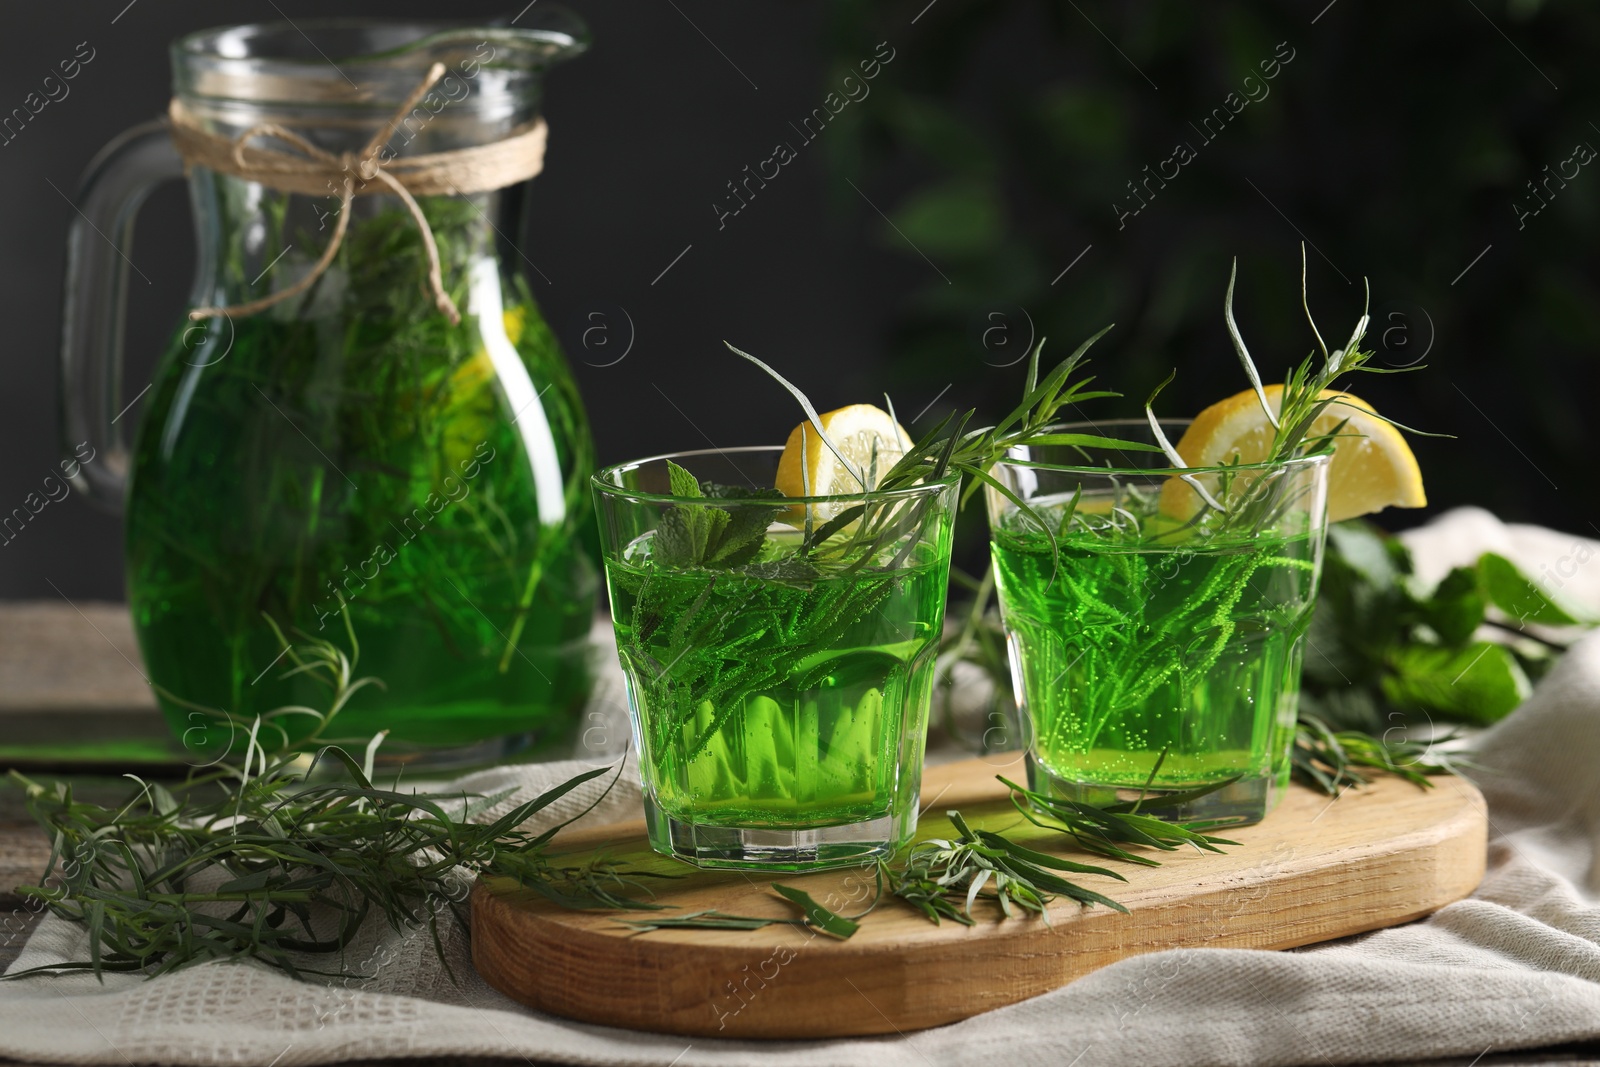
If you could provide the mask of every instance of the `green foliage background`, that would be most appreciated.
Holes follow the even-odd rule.
[[[873,204],[889,216],[879,239],[904,256],[886,374],[873,375],[897,397],[952,384],[935,408],[1007,409],[1022,368],[996,366],[1020,355],[1033,326],[1059,356],[1107,321],[1118,326],[1096,349],[1094,370],[1128,395],[1117,414],[1134,415],[1147,392],[1174,366],[1179,378],[1160,403],[1164,414],[1186,415],[1245,386],[1221,322],[1229,257],[1240,257],[1239,322],[1265,375],[1282,375],[1313,343],[1299,311],[1299,241],[1311,241],[1311,304],[1330,343],[1342,343],[1361,308],[1362,275],[1372,280],[1373,339],[1390,365],[1410,365],[1428,350],[1426,371],[1362,383],[1368,398],[1392,417],[1457,439],[1416,439],[1433,508],[1479,503],[1503,516],[1594,534],[1587,432],[1600,308],[1592,266],[1600,167],[1582,167],[1520,231],[1514,202],[1536,207],[1526,183],[1556,169],[1580,141],[1600,146],[1600,101],[1589,58],[1600,52],[1600,7],[1575,1],[1485,0],[1440,5],[1351,0],[1239,4],[1089,0],[834,0],[828,25],[832,88],[884,39],[899,50],[864,102],[848,107],[820,141],[837,209],[875,219]],[[1209,144],[1193,128],[1283,43],[1295,51],[1261,100],[1249,105]],[[1199,154],[1120,230],[1115,204],[1183,140]],[[1422,514],[1387,512],[1385,525],[1410,525]]]

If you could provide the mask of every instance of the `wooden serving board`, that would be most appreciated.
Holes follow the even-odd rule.
[[[486,981],[509,996],[540,1011],[595,1023],[680,1034],[743,1038],[819,1037],[903,1032],[948,1023],[1050,991],[1102,966],[1136,954],[1181,947],[1286,949],[1415,920],[1471,893],[1484,875],[1487,811],[1480,793],[1466,780],[1439,777],[1428,791],[1387,775],[1336,800],[1297,786],[1263,823],[1219,833],[1241,843],[1222,856],[1188,849],[1161,855],[1163,866],[1149,868],[1067,852],[1048,834],[1022,821],[993,777],[998,772],[1022,781],[1021,761],[971,760],[926,771],[919,838],[955,836],[945,810],[957,807],[973,826],[1002,830],[1024,844],[1119,870],[1127,883],[1090,875],[1070,876],[1126,905],[1130,915],[1059,899],[1050,906],[1048,924],[1036,918],[1000,920],[987,903],[977,905],[978,926],[934,925],[898,902],[884,901],[845,943],[782,924],[753,931],[663,930],[640,934],[618,921],[650,914],[563,910],[501,878],[481,881],[472,894],[472,959]],[[803,888],[824,905],[847,915],[871,888],[871,873],[850,870],[798,875],[703,871],[651,852],[640,822],[597,828],[563,837],[578,858],[598,850],[625,866],[685,876],[662,884],[656,900],[687,912],[711,908],[738,915],[793,917],[797,912],[768,889],[773,880]]]

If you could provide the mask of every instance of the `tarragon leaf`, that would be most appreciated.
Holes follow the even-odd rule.
[[[1048,445],[1089,447],[1144,452],[1162,453],[1162,449],[1156,445],[1121,439],[1089,434],[1071,433],[1043,433],[1026,437],[1017,443],[1023,445]]]
[[[1249,354],[1233,314],[1233,298],[1237,269],[1237,258],[1232,265],[1225,300],[1225,321],[1238,358],[1257,397],[1261,408],[1272,427],[1277,430],[1280,425],[1278,412],[1273,411],[1265,393],[1259,373],[1253,360]]]
[[[1083,360],[1083,356],[1091,346],[1113,327],[1108,325],[1083,342],[1075,351],[1054,368],[1046,378],[1029,389],[1022,402],[993,428],[992,433],[996,439],[1004,434],[1011,426],[1021,423],[1026,424],[1030,416],[1036,413],[1042,404],[1048,406],[1048,401],[1061,390],[1067,378]],[[1030,381],[1036,372],[1036,363],[1030,366]],[[1037,346],[1042,349],[1043,339]]]
[[[819,904],[807,893],[796,888],[773,882],[770,887],[792,903],[801,908],[808,924],[823,933],[840,940],[848,940],[859,928],[859,923],[836,914]]]
[[[809,588],[822,576],[819,568],[811,561],[793,556],[780,559],[747,565],[744,572],[753,578],[799,588]]]
[[[1027,848],[991,831],[977,830],[975,834],[978,840],[989,847],[999,849],[1035,867],[1086,874],[1095,874],[1123,881],[1127,880],[1122,874],[1100,867],[1071,861]]]
[[[802,920],[742,916],[724,913],[712,909],[693,912],[677,916],[654,916],[645,920],[619,920],[622,925],[632,928],[636,933],[646,933],[663,929],[696,929],[750,931],[773,925],[802,925]]]

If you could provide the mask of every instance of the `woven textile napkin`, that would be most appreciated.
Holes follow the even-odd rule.
[[[490,989],[471,971],[465,935],[455,930],[445,944],[460,985],[451,984],[425,935],[404,937],[372,927],[351,958],[374,979],[326,984],[297,981],[255,964],[207,964],[152,981],[110,974],[102,985],[83,975],[0,984],[0,1056],[78,1064],[215,1063],[288,1067],[358,1058],[492,1056],[541,1063],[626,1065],[851,1064],[897,1067],[1003,1062],[1010,1067],[1077,1065],[1330,1064],[1477,1055],[1600,1038],[1600,640],[1600,633],[1573,648],[1523,707],[1481,739],[1477,779],[1490,806],[1489,872],[1477,893],[1421,922],[1283,954],[1219,949],[1169,951],[1122,961],[1044,996],[946,1027],[898,1037],[807,1042],[745,1043],[644,1034],[574,1023],[525,1010]],[[1600,610],[1600,544],[1531,527],[1506,527],[1481,511],[1463,509],[1408,537],[1427,576],[1491,549],[1510,556],[1574,603]],[[582,764],[565,762],[484,772],[458,784],[482,792],[517,782],[535,791],[575,774]],[[52,918],[41,923],[14,968],[85,954],[75,927]],[[617,789],[595,817],[627,818],[637,814],[638,790]],[[598,795],[598,782],[540,817],[562,819]]]

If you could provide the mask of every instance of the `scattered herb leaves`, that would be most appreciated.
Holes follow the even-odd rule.
[[[660,915],[642,920],[620,920],[623,925],[631,928],[639,934],[665,929],[688,929],[750,931],[776,925],[806,926],[806,921],[802,919],[739,916],[710,909],[671,916]]]
[[[1237,842],[1205,834],[1205,824],[1173,822],[1138,813],[1139,802],[1127,802],[1098,806],[1073,801],[1032,790],[1002,777],[1000,781],[1012,791],[1012,802],[1023,816],[1036,825],[1068,834],[1080,848],[1099,855],[1149,866],[1159,865],[1157,860],[1127,851],[1125,845],[1172,851],[1186,844],[1202,850],[1221,853],[1221,845],[1236,845]],[[1163,796],[1162,806],[1179,806],[1226,787],[1239,779],[1235,776],[1191,791]]]
[[[293,741],[264,716],[244,725],[250,742],[241,759],[224,759],[171,787],[135,779],[138,789],[115,809],[79,800],[68,783],[41,784],[12,771],[11,779],[26,790],[28,810],[52,839],[52,854],[41,884],[19,887],[17,893],[88,929],[87,958],[15,971],[4,978],[72,971],[141,971],[152,976],[208,960],[253,958],[291,973],[350,974],[344,952],[368,917],[380,917],[396,930],[426,926],[442,961],[441,913],[464,921],[462,867],[469,873],[506,876],[560,905],[577,908],[651,908],[644,872],[632,872],[601,858],[579,866],[563,866],[547,852],[553,837],[573,819],[537,833],[519,829],[526,820],[578,786],[607,773],[608,767],[587,771],[485,823],[471,821],[513,794],[509,790],[484,797],[411,791],[373,783],[373,759],[384,735],[370,741],[361,759],[321,740],[350,695],[373,680],[354,678],[355,659],[327,641],[311,640],[285,651],[293,672],[317,678],[329,689],[329,711],[290,707],[271,714],[311,720],[310,733]],[[337,958],[334,972],[310,964],[327,956]]]
[[[625,922],[642,933],[657,929],[754,929],[781,923],[803,926],[845,941],[859,929],[859,921],[880,906],[886,895],[914,909],[936,925],[947,919],[970,927],[978,921],[974,909],[980,900],[992,903],[1004,919],[1033,914],[1048,920],[1047,904],[1062,896],[1086,906],[1103,905],[1126,914],[1128,909],[1114,899],[1069,880],[1063,874],[1085,874],[1127,881],[1121,873],[1024,846],[1001,832],[973,827],[959,811],[946,812],[957,834],[952,838],[931,838],[913,844],[892,860],[879,859],[876,867],[877,893],[865,910],[852,917],[837,915],[799,888],[776,883],[771,887],[802,911],[803,919],[769,919],[733,916],[714,911]],[[1070,837],[1075,846],[1101,856],[1156,867],[1161,861],[1129,850],[1143,847],[1169,852],[1183,845],[1218,853],[1235,842],[1207,834],[1205,825],[1167,822],[1138,812],[1139,802],[1124,802],[1100,807],[1049,797],[1000,777],[1020,813],[1035,826]],[[1232,784],[1230,779],[1171,798],[1181,804]]]
[[[807,925],[831,937],[841,940],[848,940],[859,928],[859,922],[836,914],[818,903],[806,892],[797,888],[773,882],[771,888],[788,901],[801,909]]]
[[[1432,788],[1429,776],[1456,773],[1471,765],[1463,758],[1455,758],[1435,747],[1455,740],[1456,735],[1448,734],[1426,741],[1380,738],[1358,730],[1333,731],[1317,717],[1302,711],[1291,756],[1292,770],[1296,779],[1330,796],[1336,796],[1345,786],[1366,784],[1371,780],[1361,770],[1377,770],[1397,775],[1422,788]]]
[[[1555,626],[1593,625],[1596,620],[1580,618],[1579,613],[1562,606],[1552,597],[1541,590],[1509,560],[1495,553],[1484,553],[1477,562],[1476,573],[1481,593],[1489,602],[1520,624],[1526,622]]]

